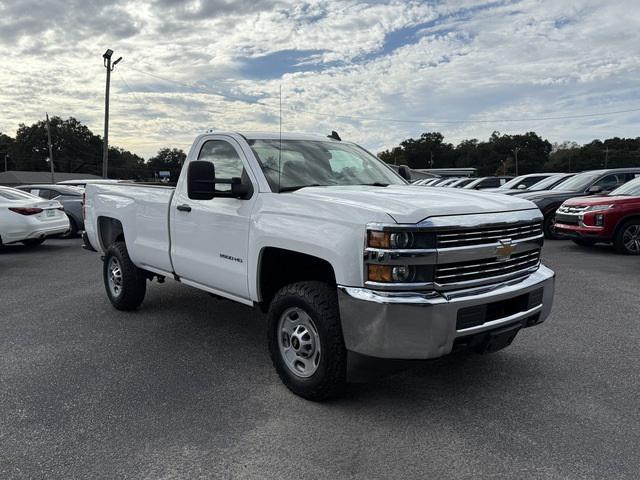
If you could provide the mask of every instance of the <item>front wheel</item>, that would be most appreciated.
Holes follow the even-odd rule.
[[[551,213],[544,218],[543,226],[544,236],[546,239],[557,240],[562,238],[557,232],[555,224],[555,213]]]
[[[619,253],[633,255],[640,255],[640,220],[631,220],[622,225],[616,236],[614,243],[615,248]]]
[[[270,354],[275,368],[283,383],[294,393],[304,398],[314,401],[320,401],[340,395],[344,390],[346,383],[347,354],[342,334],[336,289],[328,284],[317,281],[307,281],[290,284],[284,287],[278,292],[271,303],[268,315],[268,337]]]
[[[146,291],[146,277],[143,271],[134,265],[129,256],[124,242],[115,242],[110,246],[105,255],[103,269],[103,278],[107,295],[113,306],[117,309],[126,311],[135,309],[141,304],[144,299]]]

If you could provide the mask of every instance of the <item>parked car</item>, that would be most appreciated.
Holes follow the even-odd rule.
[[[41,198],[55,200],[61,203],[69,220],[70,228],[65,237],[75,237],[80,231],[84,230],[84,222],[82,210],[82,200],[83,190],[72,186],[53,184],[40,184],[36,185],[24,185],[16,188],[28,192]]]
[[[86,190],[85,246],[104,254],[103,277],[107,296],[116,309],[133,310],[143,303],[147,280],[165,277],[268,312],[268,343],[273,364],[287,388],[308,399],[319,400],[340,394],[357,364],[376,359],[426,359],[439,357],[463,347],[489,352],[508,346],[520,329],[541,323],[549,315],[554,293],[554,273],[541,264],[542,214],[530,201],[463,190],[446,191],[412,186],[382,162],[353,143],[322,136],[236,133],[207,133],[197,137],[189,152],[176,187],[112,184],[89,184]]]
[[[450,185],[451,188],[461,188],[477,179],[474,178],[463,178],[459,179]]]
[[[598,196],[573,198],[566,201],[560,206],[555,215],[555,225],[557,233],[562,236],[570,238],[579,245],[586,246],[598,243],[612,243],[620,253],[636,255],[640,255],[640,176],[617,188],[607,195]]]
[[[498,193],[509,195],[520,195],[526,192],[539,191],[548,190],[560,184],[575,175],[575,173],[557,173],[559,174],[554,174],[539,181],[528,188],[520,189],[513,189],[502,191],[501,189]]]
[[[559,206],[568,199],[587,195],[606,194],[628,181],[640,176],[640,168],[627,168],[623,169],[612,169],[588,171],[577,174],[564,182],[549,190],[534,192],[527,192],[517,196],[532,201],[540,208],[544,216],[544,230],[546,238],[555,239],[561,238],[555,231],[555,213]]]
[[[527,189],[536,183],[550,176],[555,175],[552,173],[534,173],[532,174],[520,175],[510,180],[497,188],[485,189],[486,192],[495,192],[500,193],[512,190],[525,190]]]
[[[461,179],[458,177],[454,177],[452,178],[446,179],[446,180],[437,184],[438,187],[448,187],[453,186],[451,185]]]
[[[0,186],[0,245],[22,242],[26,246],[32,247],[41,244],[47,237],[66,233],[69,229],[69,222],[61,204],[55,200],[46,200],[14,188]]]
[[[514,177],[508,176],[490,176],[488,177],[481,177],[473,180],[463,187],[465,189],[482,190],[499,187],[503,185]]]
[[[58,185],[63,185],[77,187],[83,189],[85,188],[87,184],[97,184],[95,183],[105,184],[130,183],[131,181],[127,180],[105,179],[76,179],[74,180],[68,180],[62,181],[55,183]]]

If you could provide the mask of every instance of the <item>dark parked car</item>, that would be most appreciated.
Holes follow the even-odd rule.
[[[72,186],[56,184],[39,184],[37,185],[24,185],[17,188],[45,199],[56,200],[61,203],[69,219],[70,227],[69,233],[63,236],[68,237],[76,237],[79,231],[84,230],[84,223],[82,209],[82,190]]]
[[[640,176],[640,168],[626,168],[622,169],[595,170],[580,173],[549,190],[522,193],[519,197],[533,201],[540,209],[545,217],[543,227],[546,238],[555,239],[560,238],[555,229],[555,213],[559,206],[568,199],[582,196],[608,193],[630,180]]]
[[[501,193],[505,191],[516,190],[525,190],[542,180],[550,176],[555,175],[554,173],[533,173],[518,176],[510,180],[497,188],[488,189],[485,191]]]
[[[482,190],[486,189],[495,188],[499,187],[505,184],[514,177],[508,176],[495,176],[493,177],[482,177],[475,179],[471,182],[464,186],[463,188],[468,189]]]
[[[575,175],[575,173],[557,173],[559,174],[554,174],[539,181],[528,188],[522,189],[512,189],[503,191],[501,189],[498,193],[509,195],[520,195],[527,192],[539,191],[548,190],[558,185],[567,180]]]
[[[636,178],[613,191],[607,195],[599,195],[569,199],[560,206],[556,213],[556,231],[560,234],[569,238],[579,245],[586,246],[599,242],[612,243],[620,253],[636,255],[640,255],[640,178]]]

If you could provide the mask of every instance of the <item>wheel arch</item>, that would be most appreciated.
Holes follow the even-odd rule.
[[[288,284],[301,281],[318,280],[332,285],[336,285],[336,274],[333,265],[327,260],[317,256],[293,250],[268,246],[261,249],[258,259],[258,266],[256,279],[257,285],[258,304],[264,312],[279,289]]]
[[[614,232],[612,238],[615,239],[624,225],[630,221],[634,220],[636,221],[640,221],[640,213],[633,213],[625,216],[619,219],[614,230]]]
[[[106,251],[115,241],[124,241],[125,239],[123,226],[120,220],[110,217],[100,216],[97,223],[98,227],[98,237],[103,251]]]

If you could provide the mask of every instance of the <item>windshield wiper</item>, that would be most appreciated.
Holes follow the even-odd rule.
[[[284,192],[290,192],[295,191],[302,188],[311,187],[315,187],[328,186],[330,185],[314,184],[310,184],[308,185],[303,185],[293,186],[281,187],[278,191],[279,193]]]

